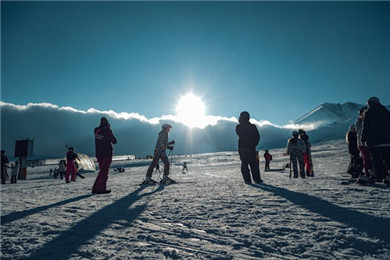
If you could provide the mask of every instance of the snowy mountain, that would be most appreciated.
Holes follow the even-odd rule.
[[[133,154],[137,157],[144,157],[153,153],[155,142],[162,123],[172,123],[174,127],[169,138],[176,140],[174,154],[187,154],[226,151],[235,151],[237,147],[237,137],[235,132],[236,118],[220,118],[215,125],[209,125],[203,129],[196,128],[190,129],[181,123],[175,122],[170,118],[149,119],[134,113],[127,114],[110,111],[98,111],[94,109],[82,111],[67,107],[60,107],[50,104],[30,104],[26,106],[21,106],[0,102],[1,110],[1,148],[7,151],[10,156],[14,154],[15,141],[28,138],[34,138],[34,154],[38,156],[51,157],[62,157],[66,152],[65,145],[75,146],[77,151],[92,156],[94,155],[94,141],[93,130],[98,124],[101,116],[108,117],[114,133],[119,141],[114,147],[114,154],[119,155]],[[363,105],[348,102],[344,104],[338,104],[324,103],[293,122],[296,125],[282,126],[277,126],[270,123],[254,120],[259,129],[261,139],[258,149],[270,149],[284,146],[292,131],[302,127],[308,131],[310,138],[313,143],[329,140],[344,138],[349,125],[355,122],[358,115],[358,111]]]

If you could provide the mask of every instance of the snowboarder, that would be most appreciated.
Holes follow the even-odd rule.
[[[264,156],[265,160],[265,171],[269,171],[270,169],[270,163],[272,159],[272,155],[269,152],[269,150],[265,150],[265,152],[263,156]]]
[[[365,114],[363,122],[363,127],[361,141],[367,145],[371,152],[373,167],[376,181],[380,182],[383,180],[387,186],[390,186],[389,172],[390,170],[390,111],[388,110],[382,105],[377,97],[371,97],[367,102],[368,109]]]
[[[367,106],[363,107],[359,110],[359,116],[355,124],[357,135],[358,148],[362,157],[363,161],[362,161],[364,169],[365,176],[366,181],[367,181],[371,178],[370,173],[371,171],[372,173],[371,160],[371,155],[369,150],[367,146],[366,147],[364,143],[362,143],[361,139],[363,127],[363,121],[365,113],[367,110]]]
[[[258,131],[257,127],[249,122],[250,116],[247,111],[242,111],[239,118],[239,123],[236,127],[236,133],[239,137],[238,144],[238,149],[241,162],[241,171],[245,184],[252,184],[251,176],[252,174],[253,181],[258,184],[263,182],[260,175],[260,171],[258,162],[256,160],[256,147],[260,140],[260,135]],[[249,164],[251,171],[249,171]]]
[[[170,164],[168,158],[166,154],[166,149],[172,150],[175,143],[174,139],[173,141],[168,142],[169,135],[172,125],[168,124],[163,124],[162,129],[159,133],[154,152],[153,159],[148,169],[146,174],[146,178],[143,184],[152,184],[157,183],[152,177],[153,170],[159,162],[160,158],[164,164],[163,179],[162,177],[161,183],[171,183],[176,182],[168,177],[169,173],[169,168]]]
[[[107,118],[103,117],[100,120],[100,125],[94,129],[95,141],[95,153],[99,167],[99,172],[92,189],[92,194],[106,194],[111,192],[111,190],[107,190],[107,183],[109,170],[112,160],[113,152],[113,148],[112,144],[116,144],[117,140],[112,131],[108,122]]]
[[[348,145],[348,149],[350,156],[350,161],[347,172],[348,173],[352,175],[352,178],[356,178],[360,176],[362,168],[362,160],[359,153],[357,139],[357,134],[356,130],[355,125],[351,125],[346,135],[346,141]]]
[[[306,148],[306,150],[303,155],[304,164],[306,169],[306,176],[310,177],[314,177],[314,176],[311,154],[311,145],[309,139],[309,137],[303,129],[300,129],[298,130],[300,139],[301,139],[305,142]]]
[[[66,183],[70,183],[69,178],[70,175],[71,177],[71,181],[76,181],[76,171],[74,163],[74,161],[79,158],[78,157],[76,153],[73,151],[75,150],[74,147],[68,147],[67,145],[68,151],[66,157],[67,161],[66,168],[66,172],[65,177]]]
[[[303,159],[303,155],[306,150],[306,146],[304,141],[303,140],[299,138],[299,132],[297,131],[293,131],[292,134],[293,137],[288,140],[287,145],[286,151],[286,155],[290,155],[290,162],[292,162],[293,170],[294,174],[294,178],[298,178],[298,165],[296,164],[299,164],[300,176],[301,178],[305,178],[305,172]]]
[[[1,150],[1,183],[4,184],[6,183],[7,173],[7,165],[9,162],[9,160],[6,154],[5,150]]]

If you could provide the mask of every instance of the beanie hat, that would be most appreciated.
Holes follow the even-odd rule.
[[[100,120],[100,124],[103,125],[108,125],[109,123],[106,117],[102,117]]]
[[[250,114],[246,111],[242,111],[244,112],[241,112],[239,120],[240,122],[245,121],[243,122],[249,121],[250,117]]]
[[[297,131],[293,131],[292,134],[292,136],[297,137],[299,136],[299,132]]]
[[[372,97],[368,99],[367,104],[369,107],[376,104],[380,104],[379,98],[375,97]]]

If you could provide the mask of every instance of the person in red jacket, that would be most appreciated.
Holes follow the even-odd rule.
[[[269,171],[270,169],[270,161],[272,160],[272,156],[267,149],[266,151],[265,149],[265,152],[263,156],[264,156],[265,160],[265,171]]]
[[[102,117],[100,121],[100,125],[94,129],[95,139],[95,152],[98,164],[99,164],[99,173],[94,183],[92,190],[92,194],[106,194],[111,192],[111,190],[107,190],[107,186],[106,188],[108,178],[109,168],[112,162],[113,150],[112,144],[116,144],[117,141],[111,129],[110,130],[110,125],[106,117]]]

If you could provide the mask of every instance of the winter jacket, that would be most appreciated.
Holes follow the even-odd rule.
[[[361,139],[362,143],[367,142],[367,146],[371,148],[380,145],[390,145],[390,111],[386,109],[382,104],[376,104],[369,107],[365,114],[363,122],[363,127]]]
[[[349,153],[355,155],[355,154],[359,154],[357,138],[357,133],[354,131],[348,131],[346,137],[346,141],[348,145]]]
[[[112,144],[116,144],[117,140],[114,135],[110,128],[110,125],[100,125],[99,127],[95,128],[94,132],[95,136],[95,150],[96,158],[111,158],[113,155],[113,149]]]
[[[357,138],[358,146],[363,146],[363,143],[361,141],[363,125],[363,120],[360,116],[356,121],[355,126],[357,134]]]
[[[72,151],[68,151],[66,157],[66,158],[68,162],[71,161],[76,160],[74,159],[78,158],[77,154],[76,154]]]
[[[238,149],[255,149],[258,144],[260,140],[260,135],[256,126],[248,121],[249,122],[242,122],[236,126],[236,134],[237,134],[239,138],[238,143]]]
[[[271,161],[272,159],[272,155],[268,153],[264,153],[264,157],[267,162]]]
[[[1,170],[2,172],[5,171],[6,164],[9,163],[9,159],[8,158],[5,154],[1,154]]]
[[[311,146],[310,144],[309,137],[306,133],[302,133],[304,134],[300,134],[300,139],[301,139],[305,142],[306,148],[304,153],[307,153],[309,150]]]
[[[168,134],[164,129],[159,132],[158,137],[155,148],[154,153],[155,156],[165,154],[166,150],[168,146]]]
[[[287,154],[293,155],[291,154],[298,155],[302,155],[304,154],[306,150],[306,146],[304,141],[302,139],[293,137],[288,140],[287,147]]]

